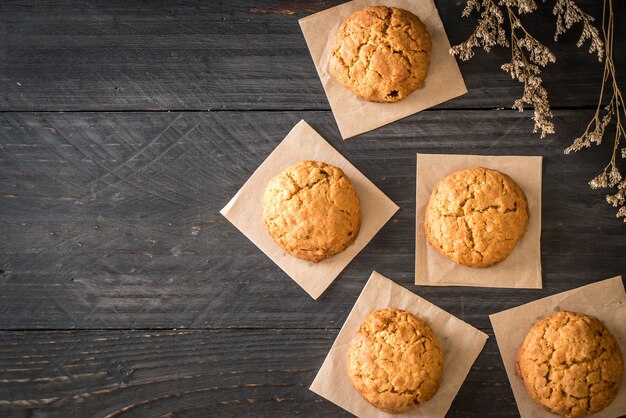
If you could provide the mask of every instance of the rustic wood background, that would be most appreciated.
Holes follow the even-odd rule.
[[[532,113],[509,110],[522,88],[498,68],[511,56],[501,47],[460,65],[470,93],[441,105],[345,142],[340,137],[296,20],[334,5],[337,1],[109,1],[2,1],[0,9],[0,417],[133,416],[343,416],[350,415],[307,389],[367,278],[374,269],[491,335],[449,411],[449,417],[505,417],[518,415],[487,315],[519,304],[626,272],[626,226],[603,200],[604,192],[586,186],[608,160],[612,141],[577,155],[563,156],[563,149],[583,130],[593,113],[603,66],[576,44],[578,25],[557,44],[551,41],[554,29],[549,2],[523,22],[555,51],[559,61],[544,71],[558,133],[542,140],[530,133]],[[544,272],[544,290],[415,287],[413,281],[416,152],[544,155],[542,257]],[[307,121],[402,208],[317,302],[313,300],[217,212],[300,118]],[[436,1],[452,44],[470,35],[476,18],[460,18],[464,1]],[[616,0],[615,60],[619,74],[626,74],[626,6]],[[599,18],[601,1],[580,0],[582,7]]]

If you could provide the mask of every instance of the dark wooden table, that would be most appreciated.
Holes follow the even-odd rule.
[[[551,41],[554,21],[547,6],[523,21],[555,51],[559,61],[544,72],[558,133],[541,140],[530,133],[532,112],[519,113],[509,108],[522,89],[498,68],[511,55],[501,47],[460,65],[470,93],[449,102],[345,142],[340,137],[296,20],[337,2],[249,1],[105,2],[3,1],[0,9],[0,417],[142,416],[344,416],[349,414],[307,390],[367,278],[374,269],[491,335],[450,409],[449,417],[518,416],[487,314],[626,272],[626,226],[603,200],[604,190],[590,190],[587,184],[608,160],[612,140],[578,155],[564,156],[563,149],[583,130],[594,111],[602,68],[596,59],[574,45],[580,28],[576,27],[557,44]],[[544,157],[542,254],[544,290],[415,287],[414,278],[415,152],[539,155]],[[217,212],[300,118],[307,121],[402,208],[318,300],[314,301]],[[470,33],[476,20],[460,18],[464,1],[436,1],[452,44],[460,42]],[[626,74],[626,35],[623,2],[616,1],[617,22],[615,58],[622,85]],[[595,16],[602,14],[599,0],[578,2]]]

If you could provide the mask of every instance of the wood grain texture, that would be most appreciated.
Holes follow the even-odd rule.
[[[505,110],[522,91],[499,67],[509,58],[506,50],[498,49],[460,64],[469,94],[346,142],[341,139],[296,20],[341,2],[334,0],[136,2],[84,0],[73,2],[7,0],[0,3],[0,417],[60,417],[349,416],[307,389],[366,281],[374,269],[491,335],[450,410],[448,417],[512,417],[518,414],[488,319],[490,313],[619,274],[626,275],[626,230],[603,199],[604,192],[586,186],[608,159],[611,143],[568,157],[561,152],[582,131],[595,103],[602,66],[583,50],[575,48],[578,26],[555,45],[549,4],[523,23],[554,49],[559,61],[544,72],[558,134],[542,140],[530,134],[532,113]],[[415,215],[415,156],[416,152],[544,155],[542,254],[544,290],[415,287],[413,283]],[[217,212],[299,120],[305,119],[402,208],[319,299],[314,301]],[[460,18],[464,2],[435,0],[452,44],[463,41],[473,29],[476,17]],[[619,72],[626,64],[626,37],[623,2],[616,1],[615,61]],[[581,0],[577,3],[596,17],[600,15],[601,1]]]
[[[163,417],[250,416],[286,417],[291,416],[352,416],[346,412],[307,390],[337,334],[336,330],[291,330],[151,331],[82,331],[60,332],[0,332],[0,412],[4,416],[27,417],[37,416],[56,417],[80,416],[101,417]],[[502,382],[507,378],[492,337],[478,359],[450,410],[449,417],[465,417],[477,413],[487,417],[515,417],[517,412],[511,407],[513,396],[510,387]],[[486,401],[494,408],[489,411],[484,408]]]
[[[52,1],[29,3],[13,0],[0,3],[0,110],[160,110],[329,109],[328,104],[296,20],[315,12],[340,3],[340,1],[286,1],[260,2],[241,0],[203,2],[198,0],[180,3],[143,1],[130,3],[120,0],[103,2],[86,0],[68,3]],[[589,106],[595,104],[603,67],[586,50],[574,47],[581,28],[575,27],[557,43],[552,42],[554,23],[550,2],[523,22],[529,30],[554,50],[559,61],[545,70],[543,76],[553,106]],[[521,94],[521,87],[499,68],[510,58],[510,52],[503,48],[496,48],[489,54],[479,51],[472,61],[460,65],[469,90],[468,94],[439,106],[443,108],[478,108],[509,107]],[[436,4],[453,45],[467,38],[475,26],[476,16],[461,18],[464,2],[436,0]],[[626,34],[623,2],[616,1],[616,38],[621,39]],[[626,66],[626,46],[624,42],[615,42],[615,64],[619,68]],[[595,17],[601,16],[601,2],[594,0],[580,0],[581,6]]]
[[[372,270],[376,269],[478,327],[489,328],[487,314],[546,295],[619,274],[626,275],[626,232],[610,207],[601,203],[602,192],[588,190],[587,181],[595,175],[609,149],[605,146],[582,155],[563,156],[562,150],[583,126],[585,111],[557,111],[556,120],[562,133],[541,141],[529,135],[526,116],[513,111],[435,111],[422,113],[347,142],[340,140],[330,112],[108,113],[39,114],[7,113],[0,116],[0,223],[5,238],[0,247],[0,329],[133,328],[220,328],[224,327],[335,328],[342,323]],[[415,212],[415,152],[446,152],[487,154],[544,155],[542,247],[545,291],[413,287]],[[302,116],[402,208],[318,301],[313,301],[218,212]]]

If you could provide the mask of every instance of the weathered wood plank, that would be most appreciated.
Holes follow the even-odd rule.
[[[348,142],[341,141],[296,20],[339,1],[192,1],[174,5],[170,2],[20,2],[0,2],[0,112],[0,187],[0,416],[348,416],[344,411],[306,390],[373,268],[491,335],[448,415],[455,417],[518,415],[486,315],[544,296],[626,272],[626,230],[602,201],[602,191],[590,191],[586,185],[606,159],[610,144],[580,155],[564,156],[561,150],[579,133],[592,112],[585,110],[556,111],[557,135],[541,141],[529,135],[530,115],[510,111],[436,110],[421,113]],[[544,290],[414,287],[413,283],[415,156],[415,152],[544,155],[543,258]],[[318,301],[313,301],[217,212],[300,118],[305,118],[402,208]],[[578,28],[556,45],[550,42],[553,19],[548,8],[523,22],[554,48],[560,61],[543,75],[553,107],[578,107],[594,105],[601,68],[589,55],[573,46]],[[498,49],[460,65],[471,93],[443,105],[440,109],[484,109],[509,106],[521,91],[499,68],[508,52]],[[474,19],[460,18],[463,2],[436,1],[452,43],[462,41],[473,29]],[[58,110],[217,110],[221,112],[159,113],[19,113],[5,111]],[[616,59],[618,70],[626,64],[623,2],[617,2]],[[598,17],[601,2],[581,0],[582,7]]]
[[[266,3],[244,0],[211,2],[191,1],[173,6],[171,2],[82,1],[69,3],[5,1],[0,6],[0,110],[99,110],[328,109],[328,104],[296,20],[316,11],[335,5],[338,1],[315,1],[307,2],[279,1]],[[554,49],[559,61],[543,73],[553,106],[586,106],[595,104],[602,68],[594,58],[574,45],[580,29],[576,27],[558,43],[553,43],[554,21],[548,4],[524,21],[534,34]],[[479,52],[472,62],[460,64],[470,93],[445,104],[441,108],[474,108],[509,107],[522,91],[499,67],[511,56],[507,49],[497,48],[490,54]],[[452,43],[463,41],[475,27],[475,17],[461,18],[464,2],[438,1],[437,5]],[[615,60],[618,70],[626,65],[626,36],[622,2],[615,2],[617,19],[616,23]],[[594,16],[601,15],[601,1],[585,0],[579,3]]]
[[[583,126],[590,111],[557,111],[556,119],[562,133],[542,141],[529,136],[526,115],[511,111],[428,111],[350,141],[340,141],[330,112],[106,113],[39,114],[7,113],[0,115],[0,268],[0,329],[292,327],[303,328],[335,328],[342,323],[372,270],[376,269],[478,327],[489,328],[487,314],[547,295],[619,274],[626,275],[626,232],[621,221],[614,218],[614,210],[602,202],[602,192],[587,189],[586,182],[596,175],[610,144],[580,155],[566,156],[560,152]],[[545,291],[412,287],[414,250],[415,152],[495,153],[545,155],[542,247]],[[301,117],[305,118],[402,208],[345,271],[320,300],[313,301],[217,212]]]
[[[0,332],[0,413],[4,416],[32,416],[63,417],[72,416],[109,417],[182,416],[191,417],[222,416],[350,416],[346,412],[307,390],[337,334],[336,330],[293,330],[143,331],[8,332]],[[472,369],[448,415],[452,417],[514,417],[516,413],[512,393],[492,337]]]

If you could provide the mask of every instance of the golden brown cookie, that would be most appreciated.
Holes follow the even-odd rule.
[[[350,181],[340,168],[316,161],[301,161],[291,166],[269,181],[263,197],[263,215],[265,228],[279,246],[294,257],[315,262],[320,261],[342,251],[356,239],[360,228],[360,204],[359,199]]]
[[[447,257],[460,264],[472,267],[488,267],[501,261],[507,257],[525,232],[529,217],[529,211],[526,196],[519,186],[508,176],[498,171],[479,167],[475,167],[457,171],[449,175],[438,183],[432,193],[426,209],[425,222],[425,232],[429,243]]]
[[[329,68],[330,74],[346,87],[362,98],[370,101],[381,102],[395,102],[406,97],[420,86],[426,77],[431,49],[431,38],[425,26],[418,17],[408,11],[394,7],[372,6],[356,12],[343,22],[335,35],[331,53]]]
[[[529,395],[547,410],[568,417],[581,417],[598,412],[610,404],[616,396],[622,380],[623,368],[623,357],[619,346],[615,338],[605,326],[595,317],[579,313],[563,311],[556,313],[537,322],[531,329],[518,351],[516,364],[518,373]]]
[[[433,331],[423,320],[406,311],[393,308],[387,308],[372,312],[362,323],[357,333],[351,341],[348,353],[348,374],[354,386],[362,397],[377,408],[390,413],[401,413],[422,404],[432,398],[438,390],[443,370],[443,355]]]

